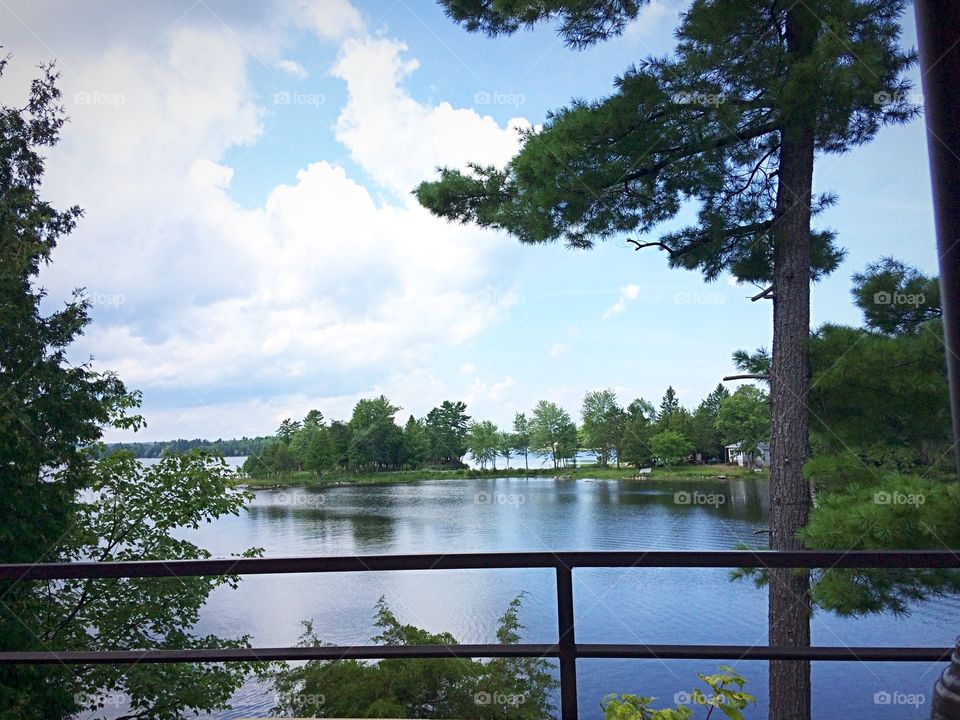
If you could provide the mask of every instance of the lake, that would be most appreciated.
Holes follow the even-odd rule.
[[[768,508],[766,480],[640,482],[511,478],[433,481],[398,485],[333,487],[315,491],[298,488],[259,490],[249,508],[238,517],[228,516],[187,535],[219,557],[254,546],[263,547],[267,556],[542,550],[732,549],[738,542],[761,546]],[[533,570],[421,571],[244,577],[238,590],[220,589],[211,596],[198,630],[228,635],[251,633],[253,645],[294,645],[301,633],[301,619],[311,619],[320,637],[335,644],[365,644],[373,634],[373,607],[382,595],[400,620],[436,632],[447,630],[464,643],[495,643],[494,624],[512,598],[527,592],[521,613],[524,642],[556,642],[555,574],[551,569]],[[766,643],[766,592],[747,582],[732,582],[724,569],[580,569],[573,572],[578,642],[761,644]],[[814,663],[814,717],[928,718],[931,689],[944,665],[927,663]],[[922,603],[908,617],[874,616],[849,620],[818,612],[811,623],[815,645],[951,645],[960,628],[960,600],[952,598]],[[676,693],[692,689],[696,672],[713,672],[720,663],[714,661],[580,660],[578,667],[580,717],[600,718],[599,702],[610,692],[654,695],[670,706]],[[234,710],[218,717],[266,716],[275,701],[270,689],[251,683],[236,696]],[[766,718],[766,662],[745,661],[735,664],[759,702],[746,717]],[[696,491],[717,494],[713,504],[678,504],[675,493]]]

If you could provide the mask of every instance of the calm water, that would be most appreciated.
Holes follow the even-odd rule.
[[[188,536],[221,557],[257,545],[269,556],[527,550],[728,549],[740,542],[759,544],[755,531],[766,526],[767,494],[764,481],[656,482],[558,480],[542,478],[422,482],[417,484],[328,488],[321,492],[298,489],[261,490],[242,516],[224,518]],[[204,610],[201,631],[233,635],[250,632],[256,646],[294,645],[301,631],[300,619],[312,619],[320,637],[336,644],[364,644],[371,638],[373,606],[382,594],[402,622],[453,633],[461,643],[495,642],[493,626],[513,596],[527,592],[521,615],[525,642],[556,642],[554,573],[550,570],[494,570],[330,574],[245,577],[238,590],[217,590]],[[762,644],[766,642],[766,593],[749,583],[729,581],[725,569],[584,569],[574,572],[577,631],[579,642]],[[820,663],[813,666],[815,717],[928,718],[930,691],[943,666],[924,663]],[[670,705],[675,693],[692,688],[696,672],[711,672],[719,663],[711,661],[593,660],[578,662],[581,718],[600,718],[600,698],[614,691],[657,696]],[[908,618],[872,617],[850,621],[818,613],[812,623],[815,644],[950,645],[960,628],[960,600],[924,602]],[[269,689],[252,683],[236,696],[235,710],[220,717],[266,716],[275,699]],[[766,663],[746,660],[736,666],[759,701],[747,717],[766,718]],[[687,505],[675,503],[675,492],[717,493],[723,500],[714,505]],[[877,692],[902,700],[911,694],[924,696],[920,705],[874,703]]]

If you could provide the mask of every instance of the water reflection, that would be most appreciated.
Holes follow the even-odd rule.
[[[756,479],[641,481],[500,478],[361,487],[340,486],[319,491],[259,490],[250,508],[239,517],[224,518],[191,534],[191,538],[221,557],[254,545],[264,547],[266,556],[541,550],[731,549],[739,543],[765,544],[753,531],[766,527],[769,498],[767,482]],[[217,591],[204,611],[201,630],[223,634],[252,633],[255,645],[272,646],[296,643],[302,619],[312,619],[324,640],[343,644],[369,642],[375,601],[383,594],[400,620],[436,632],[448,630],[462,642],[494,642],[493,627],[509,601],[523,590],[528,593],[521,615],[525,642],[552,642],[556,640],[555,588],[552,570],[522,570],[361,573],[245,577],[238,590]],[[727,571],[715,569],[611,568],[577,570],[573,577],[579,642],[706,643],[757,644],[766,642],[766,593],[748,582],[731,583]],[[853,621],[819,613],[813,619],[814,642],[826,645],[951,645],[960,615],[960,602],[953,599],[919,605],[911,618],[873,617]],[[881,677],[891,691],[928,693],[939,667],[897,664],[880,669],[851,663],[814,667],[814,710],[817,717],[871,716],[873,695]],[[655,661],[589,661],[580,674],[581,718],[599,718],[599,701],[608,692],[639,692],[668,698],[692,686],[693,671],[711,671],[718,662],[662,663]],[[271,704],[253,684],[241,694],[235,717],[265,716]],[[748,679],[748,690],[762,696],[767,678],[763,662],[744,662],[736,666]],[[901,720],[915,716],[915,708],[884,707],[884,719]],[[749,717],[766,717],[763,700]]]

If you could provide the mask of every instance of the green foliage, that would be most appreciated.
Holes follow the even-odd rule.
[[[648,401],[638,398],[631,402],[626,410],[623,422],[622,433],[618,449],[618,458],[633,465],[638,468],[653,464],[654,456],[650,443],[654,430],[652,419],[655,415],[655,409]]]
[[[530,432],[530,446],[537,452],[551,459],[555,468],[559,467],[562,461],[575,457],[577,449],[577,429],[568,412],[550,401],[540,400],[534,408],[529,426]]]
[[[809,399],[812,454],[830,456],[854,451],[865,463],[906,470],[950,472],[950,449],[952,443],[942,323],[939,317],[938,281],[892,258],[885,258],[853,276],[852,295],[864,314],[866,327],[862,328],[825,324],[811,335],[809,347],[812,380]],[[740,349],[733,356],[735,366],[743,372],[770,376],[770,355],[762,347],[752,354]],[[728,442],[739,441],[740,431],[724,432]],[[884,303],[875,303],[874,297],[883,294]]]
[[[497,658],[484,663],[466,658],[384,660],[374,663],[347,660],[310,662],[298,667],[285,667],[274,676],[278,702],[275,712],[302,717],[476,718],[480,720],[506,717],[535,720],[551,717],[548,693],[556,684],[549,672],[548,661],[535,658]],[[377,604],[375,624],[379,632],[372,640],[380,645],[456,645],[456,639],[448,632],[435,634],[400,622],[381,598]],[[498,623],[497,642],[505,644],[519,643],[521,596],[512,601]],[[300,643],[303,647],[323,645],[308,621]]]
[[[864,314],[867,328],[890,334],[900,334],[912,332],[922,328],[929,320],[941,317],[939,281],[924,275],[917,270],[891,257],[885,257],[878,262],[869,264],[864,272],[853,275],[854,287],[852,293],[855,303]]]
[[[210,557],[204,549],[174,537],[174,531],[239,511],[248,496],[230,490],[234,477],[221,460],[202,454],[170,455],[146,470],[127,452],[108,453],[98,442],[104,426],[136,430],[144,423],[138,414],[139,394],[128,392],[116,376],[67,362],[67,351],[89,322],[89,305],[80,291],[60,310],[46,317],[39,312],[44,293],[36,287],[37,274],[62,236],[70,233],[81,214],[79,208],[57,211],[39,197],[45,161],[41,149],[55,144],[64,119],[54,71],[44,66],[24,108],[0,107],[0,467],[0,562],[113,561]],[[0,650],[94,650],[246,646],[246,638],[197,637],[190,630],[212,589],[238,578],[205,578],[82,580],[0,584]],[[0,717],[21,720],[61,718],[94,711],[103,704],[104,693],[131,701],[131,713],[144,719],[171,720],[191,711],[221,710],[254,665],[163,665],[40,667],[0,668]],[[0,75],[8,61],[0,58]]]
[[[149,560],[205,559],[211,554],[193,543],[175,537],[182,528],[195,528],[225,515],[237,515],[252,495],[232,489],[234,475],[221,458],[194,451],[184,455],[171,455],[150,466],[142,466],[127,452],[119,452],[95,461],[89,489],[82,493],[71,531],[62,541],[64,560],[109,562]],[[89,650],[219,648],[250,647],[246,636],[227,640],[214,635],[196,636],[191,631],[210,592],[223,585],[237,587],[238,576],[214,576],[191,578],[138,578],[49,581],[43,591],[43,612],[33,617],[30,629],[45,646]],[[70,677],[70,691],[91,710],[103,693],[128,699],[135,716],[155,720],[176,720],[185,710],[212,711],[229,708],[228,701],[250,672],[265,669],[257,663],[242,662],[225,664],[99,665],[76,667]],[[249,549],[243,557],[260,555],[259,549]]]
[[[474,458],[480,465],[481,469],[486,469],[487,463],[491,463],[496,470],[496,458],[500,451],[502,439],[497,427],[493,422],[487,420],[471,423],[468,428],[467,441],[467,447]]]
[[[610,389],[587,392],[584,397],[581,412],[583,420],[582,427],[585,447],[595,452],[598,462],[602,467],[608,465],[612,456],[616,455],[616,450],[623,433],[624,410],[618,405],[615,393]]]
[[[718,384],[716,388],[702,401],[693,414],[690,425],[690,438],[696,449],[708,459],[725,460],[723,436],[717,425],[720,407],[723,400],[731,395],[723,384]]]
[[[740,443],[740,450],[749,455],[758,455],[760,443],[768,442],[770,438],[771,423],[769,398],[762,390],[750,385],[740,386],[732,395],[721,400],[716,419],[716,427],[724,444]]]
[[[601,40],[620,34],[628,21],[636,17],[645,0],[620,0],[614,3],[607,0],[525,0],[440,0],[448,15],[471,31],[480,31],[492,36],[512,33],[523,27],[530,27],[539,22],[555,20],[559,21],[557,30],[568,46],[582,48]]]
[[[810,398],[813,456],[803,469],[815,499],[809,522],[800,535],[807,547],[820,549],[887,550],[960,548],[960,513],[955,474],[949,464],[951,437],[942,325],[931,306],[917,314],[893,312],[888,304],[878,310],[871,304],[875,292],[910,294],[934,291],[938,281],[888,257],[854,276],[853,296],[864,311],[867,328],[824,325],[810,337],[812,381]],[[846,616],[882,612],[906,613],[911,603],[930,597],[960,592],[960,573],[946,570],[832,569],[815,573],[812,597],[817,606]],[[761,350],[753,356],[741,353],[741,359],[760,369],[767,355]],[[737,577],[751,576],[759,584],[766,583],[766,574],[739,570]]]
[[[466,440],[470,418],[466,413],[466,404],[460,401],[443,401],[441,405],[432,409],[424,419],[430,444],[429,459],[436,465],[460,466],[467,451]]]
[[[103,424],[138,429],[143,419],[133,413],[139,399],[114,374],[93,372],[89,364],[70,364],[67,351],[89,322],[89,304],[80,290],[58,310],[44,316],[40,309],[45,293],[36,280],[61,238],[71,233],[82,214],[77,206],[58,211],[40,196],[47,150],[56,144],[65,119],[53,66],[42,66],[22,107],[0,106],[0,469],[0,563],[27,563],[61,560],[70,553],[60,540],[74,522],[77,493],[90,482],[95,470],[93,458],[82,449],[100,439]],[[76,710],[69,684],[70,673],[61,667],[0,667],[0,716],[28,719],[62,717]],[[44,649],[30,630],[43,606],[34,584],[0,582],[0,651]],[[8,58],[0,58],[0,77],[5,72]]]
[[[404,427],[405,465],[414,468],[421,467],[428,458],[430,446],[425,423],[411,415]]]
[[[831,325],[822,326],[811,338],[810,350],[813,379],[810,397],[811,419],[811,441],[816,453],[828,455],[853,450],[868,462],[907,469],[949,464],[952,442],[942,323],[936,318],[906,334],[886,335],[867,330]]]
[[[681,407],[675,391],[672,386],[668,386],[662,399],[657,417],[658,421],[668,422],[676,414],[680,412]]]
[[[696,675],[708,688],[707,693],[696,687],[687,696],[689,704],[681,704],[674,708],[654,709],[650,707],[656,698],[629,694],[608,696],[603,702],[604,720],[689,720],[695,717],[694,708],[705,708],[705,718],[709,719],[717,709],[731,720],[744,720],[742,710],[755,701],[753,696],[742,691],[746,680],[729,667],[721,666],[721,672],[710,675]]]
[[[153,442],[133,442],[111,443],[105,443],[103,453],[108,454],[122,450],[131,452],[137,458],[155,458],[174,452],[184,453],[196,449],[213,454],[217,454],[227,457],[247,456],[260,453],[265,445],[274,438],[268,437],[241,437],[243,438],[209,440],[200,438],[188,439],[181,438],[176,440]]]
[[[506,432],[497,432],[497,453],[502,456],[503,456],[508,467],[513,454],[516,441],[512,433]]]
[[[525,413],[517,412],[513,422],[513,447],[519,454],[523,454],[524,458],[525,468],[528,468],[528,459],[531,443],[531,439],[529,422]]]
[[[574,247],[589,247],[597,240],[645,232],[674,217],[688,198],[700,205],[697,225],[668,233],[651,245],[665,250],[672,266],[698,269],[711,280],[726,270],[742,281],[766,282],[771,278],[773,225],[778,192],[782,130],[797,120],[798,106],[813,117],[817,152],[837,153],[869,141],[883,124],[908,121],[918,113],[909,101],[911,86],[904,74],[917,59],[900,48],[898,19],[905,0],[819,0],[804,9],[818,19],[813,46],[802,62],[790,53],[784,31],[789,5],[700,0],[693,3],[677,30],[677,50],[669,57],[648,59],[617,77],[614,94],[597,101],[576,100],[546,118],[542,130],[526,132],[520,152],[503,168],[474,165],[463,171],[443,168],[437,181],[422,183],[415,192],[422,205],[444,218],[505,230],[528,244],[561,240]],[[486,2],[449,0],[449,13],[468,28],[497,34],[568,12],[597,33],[581,35],[589,41],[607,36],[636,13],[636,3],[566,2]],[[834,270],[843,255],[830,231],[814,231],[810,237],[814,277]],[[814,214],[831,205],[836,199],[830,194],[810,198]]]
[[[655,458],[667,465],[673,465],[681,462],[693,453],[694,447],[683,435],[673,430],[664,430],[650,437],[650,448]]]
[[[818,500],[802,536],[807,547],[823,549],[879,550],[960,548],[960,500],[955,479],[939,480],[907,474],[875,466],[868,467],[855,455],[846,453],[835,457],[822,456],[807,464],[805,473],[818,492]],[[941,569],[902,570],[833,569],[820,573],[812,590],[814,599],[819,606],[842,615],[854,615],[887,611],[906,613],[910,602],[930,597],[960,592],[960,572]]]

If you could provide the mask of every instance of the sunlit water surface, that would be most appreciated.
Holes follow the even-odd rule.
[[[240,517],[224,517],[187,536],[219,557],[261,546],[266,556],[557,550],[730,549],[739,543],[761,546],[768,508],[767,483],[761,480],[643,482],[511,478],[507,479],[426,481],[414,484],[327,488],[315,491],[294,488],[261,490]],[[255,646],[295,645],[307,618],[325,641],[344,645],[370,642],[374,604],[382,595],[400,620],[435,632],[450,631],[463,643],[493,643],[495,623],[513,597],[526,592],[521,614],[523,642],[548,643],[557,641],[554,571],[544,570],[436,571],[247,576],[236,590],[224,588],[212,594],[197,631],[232,636],[249,632]],[[766,592],[749,582],[732,582],[723,569],[578,569],[574,574],[577,640],[586,643],[679,643],[756,645],[766,643]],[[813,673],[815,718],[928,718],[931,689],[943,666],[929,663],[847,663],[815,663]],[[922,603],[908,617],[876,616],[849,620],[818,612],[812,620],[813,642],[822,645],[869,645],[950,646],[960,627],[960,600],[952,599]],[[609,693],[628,692],[657,696],[665,706],[694,685],[696,672],[712,672],[720,663],[710,661],[584,660],[577,662],[581,718],[600,718],[600,700]],[[250,681],[236,696],[233,710],[218,715],[224,718],[267,716],[276,699],[270,688]],[[745,661],[734,664],[759,702],[746,717],[766,718],[766,662]],[[713,504],[677,503],[677,492],[717,494]]]

